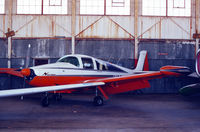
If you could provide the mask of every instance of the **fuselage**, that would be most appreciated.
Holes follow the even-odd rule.
[[[126,68],[98,59],[89,56],[83,55],[79,55],[75,54],[77,55],[68,55],[61,58],[55,63],[43,65],[38,66],[30,67],[31,71],[31,74],[25,78],[27,79],[29,84],[33,86],[52,86],[56,85],[73,84],[87,82],[87,80],[97,79],[102,78],[110,77],[114,77],[126,75],[135,73],[133,72],[135,71],[127,68]]]

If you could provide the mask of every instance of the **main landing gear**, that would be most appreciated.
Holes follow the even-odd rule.
[[[96,93],[96,95],[93,100],[93,104],[96,106],[102,106],[104,103],[104,101],[102,97],[98,95],[98,88],[96,87],[95,95]]]
[[[56,101],[61,101],[62,100],[62,96],[61,93],[55,93],[53,96]]]
[[[96,106],[100,106],[104,105],[104,101],[102,97],[98,95],[98,90],[96,87],[96,95],[93,100],[93,104]],[[48,107],[50,103],[49,102],[48,92],[47,91],[44,95],[44,96],[41,101],[41,105],[44,107]],[[60,101],[62,99],[62,95],[59,93],[55,93],[53,96],[56,101]]]
[[[96,106],[102,106],[104,103],[104,101],[102,97],[100,96],[96,96],[95,98],[94,96],[93,104]]]

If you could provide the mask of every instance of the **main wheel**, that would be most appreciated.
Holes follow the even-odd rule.
[[[96,96],[95,98],[94,96],[93,104],[96,106],[102,106],[104,103],[103,98],[100,96]]]
[[[46,96],[42,99],[41,104],[43,107],[48,107],[49,105],[49,100],[47,96]]]

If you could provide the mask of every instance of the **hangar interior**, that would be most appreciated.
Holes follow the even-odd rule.
[[[149,66],[150,70],[156,70],[165,65],[176,65],[187,66],[194,70],[195,68],[195,54],[199,44],[199,39],[197,34],[199,33],[199,0],[110,0],[24,0],[0,0],[0,68],[24,68],[29,44],[31,45],[30,52],[30,58],[29,66],[33,66],[39,64],[55,62],[59,58],[66,54],[84,54],[112,62],[128,68],[133,68],[141,50],[148,50]],[[151,88],[140,90],[144,93],[177,93],[180,87],[190,82],[192,80],[184,81],[180,78],[163,78],[165,79],[151,81]],[[8,75],[0,75],[0,89],[16,88],[22,86],[23,81],[16,77],[9,78]]]

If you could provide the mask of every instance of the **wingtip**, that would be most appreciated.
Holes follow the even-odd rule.
[[[178,76],[183,75],[187,76],[188,75],[192,73],[192,70],[190,68],[181,66],[164,66],[160,68],[160,72],[166,75]]]

